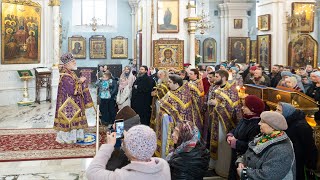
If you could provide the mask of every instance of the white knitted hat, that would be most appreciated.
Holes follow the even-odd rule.
[[[124,143],[125,149],[135,158],[139,160],[145,161],[150,159],[153,155],[156,149],[157,145],[157,138],[155,133],[154,130],[149,127],[145,125],[136,125],[129,129],[127,133],[125,134]]]

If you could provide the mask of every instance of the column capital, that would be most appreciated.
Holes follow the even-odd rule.
[[[139,2],[136,0],[128,0],[128,2],[132,10],[136,11],[137,8],[138,10],[139,5],[138,7]]]
[[[200,20],[202,18],[198,17],[188,17],[183,20],[186,22],[196,22]]]
[[[61,3],[60,0],[50,0],[48,6],[60,6]]]

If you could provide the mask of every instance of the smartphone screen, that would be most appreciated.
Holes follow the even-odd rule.
[[[115,120],[116,135],[116,137],[117,139],[122,138],[123,138],[124,127],[124,123],[122,118],[121,120]]]

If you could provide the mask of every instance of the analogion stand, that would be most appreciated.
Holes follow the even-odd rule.
[[[20,79],[24,81],[23,95],[23,99],[17,103],[19,104],[18,105],[30,105],[34,102],[29,99],[28,86],[28,81],[33,77],[31,76],[21,76]]]

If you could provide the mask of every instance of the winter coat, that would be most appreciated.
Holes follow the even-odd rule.
[[[315,113],[315,120],[320,121],[320,87],[317,87],[315,83],[313,83],[311,87],[310,87],[306,93],[309,96],[315,99],[316,102],[318,103],[319,111]]]
[[[238,156],[244,154],[248,148],[248,144],[250,141],[254,139],[254,137],[260,133],[260,127],[258,124],[262,118],[258,117],[254,117],[250,119],[241,119],[236,128],[229,132],[227,136],[232,136],[232,135],[237,139],[235,148],[232,148],[232,153],[228,179],[236,179],[237,175],[237,170],[236,172],[237,167],[235,164],[236,161]]]
[[[131,97],[132,87],[127,86],[121,91],[119,88],[116,101],[118,105],[119,110],[126,106],[130,106],[131,104]]]
[[[151,111],[151,105],[152,99],[151,94],[153,87],[154,84],[152,79],[146,74],[142,76],[137,78],[134,83],[132,89],[131,104],[131,108],[140,116],[142,124],[149,125],[150,121]]]
[[[170,180],[170,168],[167,162],[160,158],[151,158],[151,162],[144,163],[132,161],[130,164],[114,171],[110,171],[105,169],[105,167],[114,149],[113,145],[107,144],[103,144],[99,150],[86,171],[87,178],[90,180],[115,180],[122,179],[157,180]]]
[[[293,144],[296,160],[296,179],[304,179],[304,164],[307,168],[312,169],[316,169],[317,159],[317,149],[313,136],[313,130],[307,122],[306,123],[305,117],[305,113],[300,110],[295,110],[293,114],[292,114],[286,118],[288,124],[288,128],[286,132]]]
[[[189,152],[183,152],[178,154],[174,154],[168,162],[170,166],[172,180],[202,180],[204,175],[208,168],[209,161],[210,155],[208,150],[204,147],[198,143],[194,149],[193,149]]]
[[[273,77],[271,72],[269,75],[268,75],[270,79],[270,86],[275,88],[278,84],[281,79],[282,79],[281,74],[281,72],[279,72],[274,76]]]
[[[259,145],[256,144],[260,140],[261,136],[257,136],[254,140],[249,143],[248,148],[246,152],[242,157],[238,158],[237,163],[243,163],[247,169],[247,179],[258,180],[295,180],[295,161],[294,152],[291,141],[285,132],[282,136],[274,138],[274,139]],[[241,180],[245,180],[245,178],[242,170],[241,175]]]
[[[121,140],[117,138],[117,142],[115,146],[115,150],[112,153],[110,158],[108,162],[107,161],[106,169],[109,170],[113,171],[118,168],[119,169],[129,164],[130,162],[125,153],[121,147]],[[124,129],[127,131],[132,127],[140,124],[140,118],[138,114],[128,119],[125,119],[124,122]]]

